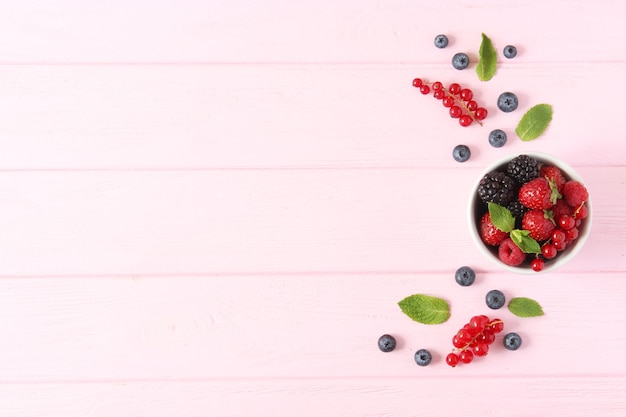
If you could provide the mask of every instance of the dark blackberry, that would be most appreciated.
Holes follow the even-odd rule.
[[[478,194],[481,200],[486,203],[492,202],[502,206],[506,206],[517,197],[516,188],[517,190],[514,180],[503,172],[494,171],[485,175],[481,180],[478,187]]]
[[[509,203],[506,207],[511,213],[513,217],[517,220],[521,220],[525,212],[528,210],[519,200],[515,199],[515,200]]]
[[[529,181],[539,177],[540,167],[541,167],[539,161],[527,155],[519,155],[510,161],[507,166],[507,174],[514,179],[521,185]]]

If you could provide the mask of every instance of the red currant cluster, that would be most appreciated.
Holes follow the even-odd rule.
[[[454,367],[460,363],[471,363],[476,356],[480,357],[486,356],[489,351],[489,347],[495,340],[495,335],[504,329],[504,322],[500,319],[495,319],[491,320],[485,315],[473,316],[470,321],[461,328],[453,338],[452,342],[455,349],[447,355],[446,362],[449,366]]]
[[[442,101],[443,106],[449,109],[450,116],[459,120],[460,125],[465,127],[470,125],[475,121],[482,126],[482,122],[487,116],[487,109],[483,107],[479,107],[477,102],[473,98],[473,93],[471,89],[463,87],[457,83],[452,83],[446,89],[441,82],[437,81],[431,83],[416,77],[413,81],[413,86],[419,89],[422,94],[427,95],[432,91],[434,98]]]
[[[553,231],[550,237],[541,247],[541,254],[544,259],[552,259],[556,257],[558,253],[562,251],[573,243],[578,238],[579,232],[579,228],[583,221],[588,215],[588,209],[583,201],[580,205],[572,211],[567,208],[564,200],[560,200],[553,210],[565,210],[568,212],[555,216],[555,221],[556,227]],[[531,268],[535,271],[541,271],[544,267],[545,263],[542,258],[538,257],[531,261]]]

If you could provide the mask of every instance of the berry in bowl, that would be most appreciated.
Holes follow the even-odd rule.
[[[587,238],[591,224],[591,204],[588,191],[582,179],[572,167],[555,157],[543,153],[529,152],[524,154],[508,156],[497,161],[483,172],[472,189],[468,211],[468,219],[471,235],[480,251],[503,268],[513,272],[526,274],[552,270],[565,264],[579,252]]]

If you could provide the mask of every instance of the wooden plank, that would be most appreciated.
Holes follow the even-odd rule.
[[[0,348],[0,386],[58,382],[84,383],[109,382],[125,385],[140,381],[156,382],[195,380],[250,382],[282,377],[286,388],[296,380],[311,379],[340,386],[349,379],[407,378],[414,383],[434,379],[496,381],[559,376],[558,385],[571,379],[626,377],[626,364],[616,359],[626,348],[626,339],[620,330],[626,323],[625,290],[618,273],[571,273],[532,277],[520,277],[479,271],[476,283],[468,288],[458,286],[453,278],[456,265],[450,264],[444,273],[421,272],[400,274],[293,274],[130,277],[0,278],[0,330],[4,338]],[[476,313],[503,319],[506,331],[517,331],[525,340],[519,351],[505,351],[499,335],[486,358],[452,369],[443,360],[452,349],[451,337]],[[396,302],[415,292],[444,297],[451,305],[451,318],[444,324],[429,326],[418,324],[402,314]],[[534,318],[517,318],[505,309],[494,311],[484,305],[485,292],[498,287],[508,297],[531,297],[542,304],[546,316]],[[376,341],[385,332],[398,339],[398,348],[390,353],[379,352]],[[413,361],[414,352],[422,347],[430,350],[434,358],[430,366],[421,369]],[[439,396],[447,393],[438,383]]]
[[[114,274],[128,275],[275,272],[441,271],[468,261],[485,270],[494,270],[494,266],[480,254],[470,238],[466,215],[471,188],[480,175],[478,169],[436,170],[416,168],[412,169],[344,170],[321,169],[279,170],[114,171],[39,171],[5,172],[0,175],[0,192],[3,202],[0,206],[0,276],[81,275]],[[625,271],[626,267],[623,251],[626,223],[617,221],[623,212],[625,194],[614,191],[623,189],[624,167],[583,168],[579,170],[592,194],[594,219],[591,236],[576,260],[563,268],[563,272],[584,271]]]
[[[479,47],[481,30],[485,30],[494,40],[499,51],[508,43],[518,44],[520,51],[517,59],[532,62],[566,61],[599,62],[623,60],[626,50],[621,24],[626,11],[623,1],[604,1],[599,4],[582,1],[490,1],[473,4],[459,4],[453,0],[437,1],[405,1],[347,0],[336,2],[306,0],[291,4],[278,0],[259,2],[247,0],[225,1],[177,0],[175,8],[168,0],[127,2],[122,0],[112,0],[105,6],[96,2],[30,0],[3,4],[0,13],[0,36],[4,63],[27,62],[35,63],[192,62],[437,62],[449,64],[452,54],[459,51],[470,52],[474,60]],[[448,49],[442,51],[433,46],[433,38],[442,31],[449,34],[452,41]],[[554,22],[563,20],[565,9],[577,11],[569,15],[567,25],[555,26]],[[527,16],[532,16],[532,21],[516,21]],[[476,22],[485,22],[479,29]]]
[[[440,417],[455,417],[459,415],[459,407],[452,405],[460,403],[468,415],[495,415],[504,409],[507,416],[520,417],[549,414],[558,416],[566,402],[569,416],[584,417],[595,415],[622,417],[626,409],[623,393],[626,388],[626,378],[568,378],[557,381],[553,378],[509,378],[505,383],[500,379],[486,378],[472,381],[462,377],[439,379],[413,377],[407,379],[363,380],[273,380],[218,382],[211,381],[77,384],[13,385],[0,385],[0,407],[14,417],[34,417],[58,415],[69,417],[103,417],[107,416],[132,417],[139,415],[168,416],[184,413],[187,417],[203,417],[211,414],[229,417],[253,416],[258,417],[285,417],[289,416],[316,417],[320,415],[384,417],[389,416],[400,417],[429,416],[434,409]],[[467,385],[478,384],[485,395],[479,395]],[[446,386],[446,390],[437,388],[440,383]],[[455,400],[449,400],[452,392]]]
[[[484,166],[503,155],[537,149],[557,155],[575,166],[624,165],[625,142],[615,133],[621,130],[621,108],[612,100],[597,100],[597,90],[589,87],[601,79],[611,84],[614,96],[626,96],[626,84],[621,82],[626,64],[599,64],[580,63],[562,65],[540,64],[503,69],[498,77],[487,84],[477,82],[475,74],[435,65],[385,66],[231,66],[17,66],[0,68],[0,110],[4,116],[0,139],[0,168],[12,170],[33,169],[174,169],[288,167],[414,167],[461,168],[451,157],[452,148],[461,142],[473,147],[473,158],[461,167]],[[447,83],[457,81],[474,89],[475,98],[491,112],[484,126],[461,127],[434,98],[421,96],[410,82],[416,75]],[[555,117],[546,134],[535,142],[525,143],[515,137],[514,129],[524,111],[541,101],[554,105]],[[517,112],[504,114],[495,107],[499,93],[509,90],[518,93],[521,103]],[[487,135],[494,128],[504,129],[511,138],[505,147],[497,150],[487,144]],[[596,143],[601,135],[602,145]]]

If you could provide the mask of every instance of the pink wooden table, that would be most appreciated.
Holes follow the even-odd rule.
[[[626,412],[626,285],[625,158],[626,37],[623,30],[626,7],[621,1],[319,1],[70,1],[27,0],[2,3],[0,10],[0,411],[1,417],[276,416],[624,416]],[[578,258],[554,273],[524,276],[503,272],[483,258],[471,242],[465,219],[468,191],[481,170],[500,156],[531,150],[552,153],[574,166],[586,181],[594,202],[593,233]],[[540,301],[547,315],[525,320],[501,311],[509,329],[524,335],[524,346],[514,353],[497,348],[479,363],[453,369],[442,363],[453,333],[473,315],[485,313],[484,294],[494,288]],[[460,128],[432,98],[421,96],[410,84],[416,76],[469,85],[491,113],[483,127]],[[476,59],[482,31],[490,36],[499,52],[508,43],[520,50],[515,60],[500,59],[495,78],[480,83],[473,68],[458,72],[449,65],[452,54],[463,50]],[[440,326],[423,326],[402,315],[396,302],[413,292],[440,295],[451,302],[452,318]],[[555,117],[544,137],[523,144],[512,132],[523,111],[540,101],[554,105]],[[507,89],[518,93],[521,108],[509,115],[496,110],[496,97]],[[465,263],[478,271],[477,283],[467,289],[454,284],[454,270]],[[396,334],[400,343],[395,352],[382,354],[375,343],[382,333]],[[509,132],[509,142],[499,150],[487,144],[487,133],[495,127]],[[451,159],[451,149],[460,142],[472,146],[472,160],[460,165]],[[424,346],[436,355],[432,364],[422,369],[413,363],[413,353]],[[450,35],[451,45],[442,51],[431,42],[438,32]]]

